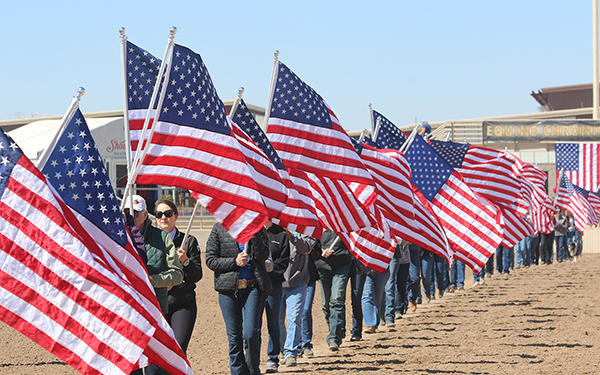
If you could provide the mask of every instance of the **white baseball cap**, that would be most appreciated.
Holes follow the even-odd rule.
[[[132,195],[133,205],[133,210],[137,211],[138,212],[146,211],[147,209],[147,205],[145,199],[139,195]],[[124,206],[124,209],[130,209],[131,211],[131,201],[127,196],[126,198],[126,202]]]

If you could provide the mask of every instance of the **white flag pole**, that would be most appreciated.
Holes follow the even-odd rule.
[[[377,142],[378,133],[380,128],[381,120],[382,122],[381,116],[378,116],[375,127],[373,135],[373,141],[376,142]]]
[[[452,132],[450,130],[447,134],[445,141],[445,142],[449,142],[451,135]]]
[[[73,98],[67,110],[61,120],[61,122],[50,144],[46,148],[38,159],[37,164],[38,167],[45,164],[49,156],[50,150],[52,150],[54,145],[58,139],[63,133],[66,126],[71,119],[76,109],[79,108],[79,103],[82,97],[87,91],[82,87],[77,88],[77,94]]]
[[[371,128],[372,134],[372,138],[374,142],[375,140],[375,129],[374,124],[375,126],[374,117],[372,106],[372,103],[369,103],[370,121]]]
[[[270,116],[271,108],[271,104],[272,102],[278,74],[279,58],[278,60],[279,53],[278,49],[274,53],[273,63],[273,67],[271,81],[266,109],[265,110],[264,124],[263,126],[265,130],[265,134],[267,133],[268,121]]]
[[[133,169],[129,170],[127,185],[125,189],[124,196],[128,195],[132,185],[134,183],[141,168],[142,162],[147,154],[158,120],[164,99],[164,95],[166,91],[167,84],[163,85],[159,98],[157,107],[155,117],[146,140],[145,134],[148,126],[154,105],[160,86],[161,78],[164,72],[164,82],[168,82],[170,71],[165,69],[167,60],[172,54],[172,48],[174,44],[174,38],[177,31],[177,27],[171,27],[167,45],[164,55],[150,102],[147,114],[140,137],[134,160],[131,165]],[[120,208],[123,209],[125,203],[124,199]],[[142,151],[141,149],[145,139],[145,143]]]
[[[413,142],[421,125],[419,124],[417,124],[407,139],[402,146],[399,151],[403,152],[404,153],[409,149]]]
[[[234,115],[237,109],[242,98],[242,96],[245,91],[244,87],[240,87],[238,90],[238,94],[236,95],[236,99],[231,109],[229,117],[231,118],[233,122]]]
[[[128,38],[125,34],[126,29],[122,26],[119,30],[121,45],[122,69],[123,95],[123,101],[124,131],[127,167],[128,176],[131,169],[132,162],[131,157],[130,130],[128,107],[127,69],[127,42]],[[123,203],[129,199],[130,207],[133,207],[132,189],[129,189],[129,194],[123,196]]]
[[[185,247],[186,241],[189,235],[190,230],[193,222],[197,213],[197,211],[200,206],[200,203],[197,199],[193,210],[192,215],[188,223],[185,233],[182,243],[182,247]]]

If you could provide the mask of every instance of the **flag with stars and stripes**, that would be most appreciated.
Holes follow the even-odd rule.
[[[89,240],[95,242],[102,250],[95,255],[104,259],[108,264],[140,293],[140,297],[158,325],[153,339],[144,351],[144,356],[162,367],[170,368],[169,373],[190,373],[190,368],[187,359],[175,340],[173,332],[163,316],[145,267],[129,240],[123,214],[120,209],[101,157],[86,122],[78,108],[67,123],[55,143],[49,146],[49,151],[38,166],[47,179],[71,210],[81,228],[77,232],[90,237]],[[142,357],[142,363],[148,361]]]
[[[143,126],[150,104],[151,98],[158,76],[161,60],[157,58],[145,50],[132,43],[127,40],[126,51],[126,62],[125,60],[126,73],[125,82],[127,90],[127,100],[128,106],[127,110],[129,122],[130,139],[132,154],[132,160],[138,145],[139,140],[142,135]],[[153,108],[151,119],[155,118],[155,112]]]
[[[586,198],[580,192],[581,190],[575,187],[570,180],[569,176],[565,173],[561,173],[559,177],[559,185],[557,191],[557,195],[556,204],[557,208],[569,211],[573,216],[576,229],[582,233],[586,225],[591,225],[595,218],[593,213],[593,209]]]
[[[352,145],[350,138],[341,126],[339,120],[323,99],[314,89],[304,82],[284,64],[278,61],[274,68],[274,88],[270,98],[267,129],[269,139],[287,168],[291,168],[345,182],[363,184],[371,193],[364,195],[367,200],[360,199],[367,209],[376,199],[374,183],[372,179]]]
[[[553,202],[549,197],[546,191],[545,184],[547,180],[547,174],[535,165],[528,163],[523,163],[523,176],[522,187],[523,195],[528,202],[530,207],[529,212],[531,216],[531,222],[536,232],[547,233],[554,230],[553,223],[554,214],[556,211]]]
[[[90,161],[69,155],[86,153],[86,145],[95,150],[87,132],[75,131],[71,127],[72,139],[60,145],[69,146],[67,151],[54,153],[57,166],[45,174],[66,184],[62,192],[54,187],[4,131],[0,130],[0,258],[2,265],[0,273],[0,320],[27,336],[83,374],[95,374],[102,373],[127,374],[136,369],[143,353],[157,335],[158,322],[150,312],[152,304],[132,281],[130,270],[113,265],[114,259],[107,253],[116,248],[125,253],[131,252],[139,258],[126,236],[121,236],[120,231],[125,231],[125,224],[106,212],[106,216],[101,215],[100,206],[112,207],[110,194],[98,199],[97,193],[103,190],[104,178],[101,185],[95,187],[93,174],[77,173],[84,170],[90,172],[97,159]],[[79,213],[66,205],[84,199],[87,191],[95,196],[79,207],[83,213]],[[85,218],[93,215],[110,218],[111,223],[106,223],[102,219],[92,222]],[[103,229],[114,231],[113,235],[104,234]],[[60,170],[73,173],[57,175]],[[68,203],[64,202],[62,196],[69,197]],[[81,198],[73,198],[79,191]],[[104,174],[99,170],[98,179]],[[84,186],[83,181],[92,182]]]
[[[405,155],[411,167],[413,184],[417,187],[421,197],[431,203],[431,207],[445,230],[450,246],[454,252],[455,258],[461,261],[477,272],[482,268],[501,242],[503,237],[502,226],[502,217],[498,208],[473,191],[462,179],[461,175],[447,163],[420,137],[417,136]]]
[[[522,161],[513,156],[509,157],[507,153],[492,149],[466,144],[431,140],[430,144],[432,149],[460,174],[467,185],[474,191],[497,206],[502,213],[504,234],[502,245],[506,248],[511,248],[524,238],[534,232],[532,225],[524,218],[529,208],[526,200],[523,196],[522,183],[524,179],[522,172]]]
[[[375,144],[366,137],[364,142],[353,140],[356,149],[364,163],[373,177],[377,187],[377,200],[371,208],[377,209],[374,215],[378,220],[379,231],[384,235],[377,235],[374,229],[367,228],[358,232],[352,232],[347,241],[351,246],[355,246],[355,257],[369,267],[375,266],[381,268],[384,261],[390,262],[392,257],[386,258],[390,253],[390,247],[394,252],[394,245],[387,239],[388,235],[396,239],[404,239],[424,248],[435,252],[447,258],[451,265],[453,258],[442,229],[438,226],[439,230],[435,230],[436,226],[425,225],[421,221],[426,218],[421,216],[420,207],[416,207],[419,203],[415,200],[410,179],[410,169],[403,154],[395,150],[378,150],[368,144]],[[367,253],[365,246],[369,245],[369,238],[374,241]],[[377,258],[372,255],[379,250],[381,250]],[[429,232],[430,228],[436,233]]]
[[[562,170],[569,178],[572,183],[586,190],[597,192],[600,188],[600,143],[556,143],[555,148],[557,177]]]
[[[260,126],[256,121],[243,99],[239,98],[239,103],[232,111],[231,116],[234,121],[266,155],[277,169],[279,175],[287,188],[288,195],[285,207],[277,217],[273,217],[272,221],[277,224],[287,228],[291,231],[305,234],[316,238],[320,238],[323,230],[322,226],[317,216],[314,205],[314,197],[311,195],[302,195],[300,191],[308,192],[298,188],[286,170],[285,166],[274,149]]]
[[[238,242],[245,243],[262,227],[268,218],[262,195],[240,144],[232,132],[224,106],[218,95],[200,55],[188,48],[175,44],[172,50],[172,56],[164,78],[166,89],[161,107],[158,111],[153,135],[135,182],[139,184],[152,184],[172,186],[190,190],[199,201],[224,227]]]
[[[399,150],[404,142],[407,140],[407,136],[389,120],[379,112],[372,110],[372,118],[373,140],[383,148],[390,149]]]

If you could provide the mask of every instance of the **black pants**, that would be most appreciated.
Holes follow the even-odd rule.
[[[197,307],[195,299],[179,305],[169,305],[168,313],[166,316],[168,322],[171,326],[174,332],[177,341],[183,351],[187,356],[187,350],[192,334],[196,319],[197,311]]]
[[[531,252],[531,263],[534,264],[538,265],[540,262],[540,245],[539,247],[540,241],[540,235],[534,237],[532,237],[530,246]]]
[[[548,234],[541,234],[540,245],[540,258],[541,262],[547,264],[552,264],[553,252],[554,233],[550,233]]]

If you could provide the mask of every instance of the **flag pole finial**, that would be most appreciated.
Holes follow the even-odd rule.
[[[372,103],[368,103],[370,104],[368,105],[370,110],[372,110]]]
[[[274,53],[274,61],[277,61],[279,56],[280,52],[279,50],[275,50]]]
[[[245,92],[245,88],[244,87],[240,87],[238,90],[238,95],[237,93],[238,98],[240,98],[241,99],[244,92]]]
[[[77,90],[77,94],[74,96],[78,101],[82,99],[81,98],[86,92],[85,88],[83,87],[79,87]]]
[[[125,35],[126,29],[124,27],[120,27],[122,28],[119,28],[119,33],[121,37],[126,37]]]
[[[173,26],[170,29],[170,34],[169,38],[173,39],[178,30],[177,27]]]

